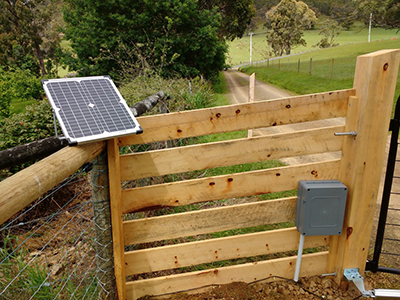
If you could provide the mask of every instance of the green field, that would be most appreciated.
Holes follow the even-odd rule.
[[[262,64],[244,68],[243,71],[249,74],[256,73],[256,78],[297,94],[307,94],[348,88],[352,88],[356,61],[357,56],[368,53],[384,49],[400,49],[400,39],[390,40],[348,44],[336,47],[309,52],[269,62],[269,66]],[[400,93],[400,73],[397,80],[397,86],[394,100],[396,100]],[[310,60],[312,57],[312,67],[310,75]]]
[[[250,37],[245,35],[242,39],[238,39],[229,43],[229,49],[228,64],[233,65],[241,64],[249,61],[250,51],[249,53]],[[337,39],[336,43],[343,46],[348,44],[368,42],[368,28],[361,29],[357,28],[355,29],[341,32]],[[253,45],[252,60],[253,62],[263,60],[268,58],[268,46],[264,32],[253,34],[252,41]],[[312,46],[319,42],[322,37],[319,33],[319,30],[310,30],[305,32],[304,37],[307,43],[306,47],[300,46],[293,49],[291,53],[299,53],[307,51],[311,51],[320,49]],[[380,28],[373,28],[371,34],[371,41],[391,40],[393,38],[400,39],[400,33],[395,30],[387,30]]]

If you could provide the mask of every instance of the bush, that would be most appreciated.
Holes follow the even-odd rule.
[[[0,121],[0,150],[2,150],[10,148],[55,135],[53,116],[50,104],[45,100],[37,101],[37,104],[26,106],[26,112],[13,115]]]
[[[156,108],[148,114],[154,114],[166,112],[172,112],[186,110],[197,109],[211,106],[214,96],[211,89],[211,85],[207,82],[202,81],[200,78],[196,78],[190,81],[182,78],[169,79],[165,79],[160,76],[154,74],[150,76],[139,76],[131,81],[124,84],[120,87],[120,91],[130,107],[142,100],[148,96],[156,93],[162,90],[166,95],[170,96],[170,99],[158,105],[158,112]]]
[[[34,76],[27,70],[3,71],[0,67],[0,117],[8,117],[10,114],[10,104],[13,102],[21,102],[34,100],[41,99],[44,93],[40,80]]]

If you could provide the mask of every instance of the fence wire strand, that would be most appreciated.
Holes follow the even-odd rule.
[[[90,165],[85,166],[75,174],[67,178],[61,183],[22,212],[0,227],[0,299],[112,299],[114,281],[113,272],[112,242],[110,237],[111,227],[109,220],[103,216],[109,214],[109,198],[97,196],[109,187],[105,184],[109,181],[99,177],[108,176],[105,152],[96,159],[94,167],[90,172]]]

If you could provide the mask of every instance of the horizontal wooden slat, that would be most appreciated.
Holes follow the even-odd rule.
[[[340,125],[289,133],[286,133],[227,141],[160,150],[125,155],[121,156],[121,180],[129,180],[189,171],[206,169],[224,166],[256,162],[295,156],[337,151],[341,150],[342,138],[334,136],[334,133],[343,131],[344,126]]]
[[[340,160],[327,161],[296,166],[281,167],[262,170],[239,173],[171,183],[135,188],[122,191],[122,204],[124,213],[142,210],[147,208],[179,206],[208,201],[276,192],[296,189],[300,180],[333,179],[338,178]]]
[[[286,278],[293,278],[295,269],[296,260],[297,256],[245,264],[183,274],[160,277],[152,279],[132,281],[126,283],[126,291],[127,299],[135,299],[147,295],[160,295],[204,287],[213,284],[228,284],[232,282],[245,282],[247,283],[272,276],[278,276]],[[326,269],[328,252],[318,253],[303,255],[300,273],[300,277],[318,275],[326,273]]]
[[[224,132],[241,130],[287,124],[330,118],[343,117],[346,115],[348,97],[355,95],[355,90],[351,89],[310,95],[292,97],[275,100],[269,100],[246,104],[242,104],[173,113],[162,115],[142,117],[138,118],[140,124],[144,131],[142,135],[134,135],[120,138],[120,145],[139,144],[158,141],[169,140]]]
[[[230,229],[244,228],[249,227],[282,222],[293,221],[295,216],[296,204],[296,197],[237,205],[176,214],[128,221],[123,222],[124,230],[124,241],[125,245],[137,244],[170,239],[181,237],[222,231]]]
[[[299,239],[300,235],[296,228],[283,229],[215,239],[194,242],[142,250],[127,252],[125,255],[126,275],[130,275],[184,267],[225,260],[262,255],[295,250],[298,248]],[[329,236],[306,236],[304,248],[310,248],[328,245]]]

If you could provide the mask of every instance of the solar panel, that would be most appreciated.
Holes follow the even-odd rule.
[[[63,132],[70,145],[85,143],[93,141],[103,140],[126,135],[143,133],[142,129],[113,82],[109,76],[96,76],[89,77],[42,80],[42,85],[49,100]]]

